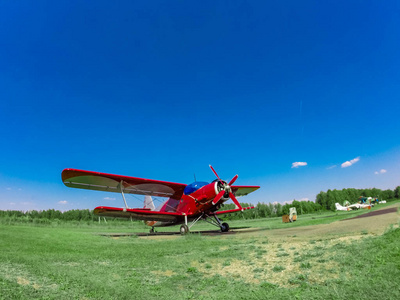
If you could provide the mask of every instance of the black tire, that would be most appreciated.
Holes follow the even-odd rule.
[[[228,232],[230,228],[229,227],[228,223],[222,223],[221,228],[221,232]]]
[[[189,231],[189,230],[188,226],[184,224],[185,225],[181,225],[180,229],[180,233],[183,235],[187,234]]]

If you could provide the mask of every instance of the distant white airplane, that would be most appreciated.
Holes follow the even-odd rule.
[[[358,209],[357,210],[361,208],[367,209],[372,207],[372,205],[368,204],[361,204],[357,203],[350,205],[346,206],[342,206],[338,203],[335,203],[336,209],[336,210],[343,211],[349,211],[354,209]]]

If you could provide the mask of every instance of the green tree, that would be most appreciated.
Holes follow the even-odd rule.
[[[400,186],[397,186],[394,191],[394,197],[398,199],[400,199]]]
[[[386,190],[385,190],[380,193],[380,197],[379,200],[391,200],[395,198],[395,191],[388,189]]]

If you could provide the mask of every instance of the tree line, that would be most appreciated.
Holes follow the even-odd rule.
[[[329,188],[327,192],[322,191],[316,196],[316,200],[315,202],[327,210],[335,211],[335,203],[343,204],[346,201],[353,203],[357,202],[359,197],[367,197],[378,198],[380,202],[382,200],[390,201],[400,198],[400,186],[397,186],[394,190],[386,189],[388,190],[383,190],[375,188],[367,189],[358,189],[350,188],[339,190],[330,190]]]
[[[4,218],[26,222],[41,223],[47,223],[43,220],[56,221],[90,221],[98,221],[99,217],[92,212],[94,211],[87,209],[76,209],[62,212],[58,210],[50,209],[38,211],[36,210],[26,211],[26,212],[14,210],[0,211],[0,218]],[[258,203],[254,209],[224,215],[223,219],[229,220],[244,219],[254,219],[272,217],[278,217],[289,213],[289,207],[296,207],[298,214],[305,214],[323,210],[321,206],[311,201],[298,201],[294,200],[291,204],[287,204],[283,205],[279,203]],[[228,210],[236,208],[235,204],[231,203],[223,206],[220,210]],[[255,205],[248,203],[241,203],[242,207],[249,207]],[[107,218],[111,220],[115,218]]]
[[[294,200],[290,203],[283,204],[277,202],[273,203],[264,203],[260,202],[255,206],[251,204],[245,203],[241,203],[242,207],[254,206],[254,209],[246,210],[242,212],[238,212],[225,215],[223,218],[227,220],[246,219],[271,218],[269,217],[281,217],[282,215],[289,214],[290,207],[296,207],[297,214],[308,214],[318,212],[324,210],[322,206],[312,201],[300,201]],[[230,203],[225,205],[219,210],[228,210],[236,208],[235,204]]]
[[[273,203],[266,203],[260,202],[256,205],[248,203],[241,203],[242,207],[247,207],[254,206],[254,209],[224,215],[223,219],[227,220],[246,219],[252,219],[276,217],[281,217],[282,215],[289,214],[290,207],[295,207],[298,215],[305,214],[309,214],[328,210],[335,211],[335,203],[343,204],[345,200],[353,203],[357,202],[360,196],[377,198],[381,200],[391,201],[396,199],[400,199],[400,185],[393,190],[383,190],[375,188],[369,189],[357,189],[351,188],[339,190],[329,190],[326,192],[321,191],[316,197],[315,202],[311,201],[300,201],[294,200],[290,203],[282,204],[277,202]],[[93,210],[85,209],[75,209],[66,211],[62,211],[51,209],[46,210],[33,210],[24,212],[15,210],[0,211],[0,219],[6,219],[19,220],[25,222],[32,222],[41,223],[37,220],[62,221],[78,221],[91,222],[98,221],[99,217],[93,213]],[[222,206],[220,210],[230,210],[236,208],[235,204],[229,203]]]
[[[98,216],[94,215],[93,211],[88,209],[75,209],[62,212],[62,211],[51,209],[46,210],[32,210],[24,212],[25,211],[10,210],[4,211],[0,210],[0,218],[9,218],[28,222],[36,220],[47,220],[54,221],[52,220],[69,221],[93,221],[98,220]]]

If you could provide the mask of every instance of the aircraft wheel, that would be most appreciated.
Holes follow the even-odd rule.
[[[150,231],[151,234],[155,232],[154,228],[151,228]]]
[[[228,223],[222,223],[221,230],[221,232],[228,232],[229,231],[229,227]]]
[[[184,224],[185,225],[181,225],[180,229],[180,233],[183,235],[187,234],[189,231],[189,230],[188,226]]]

